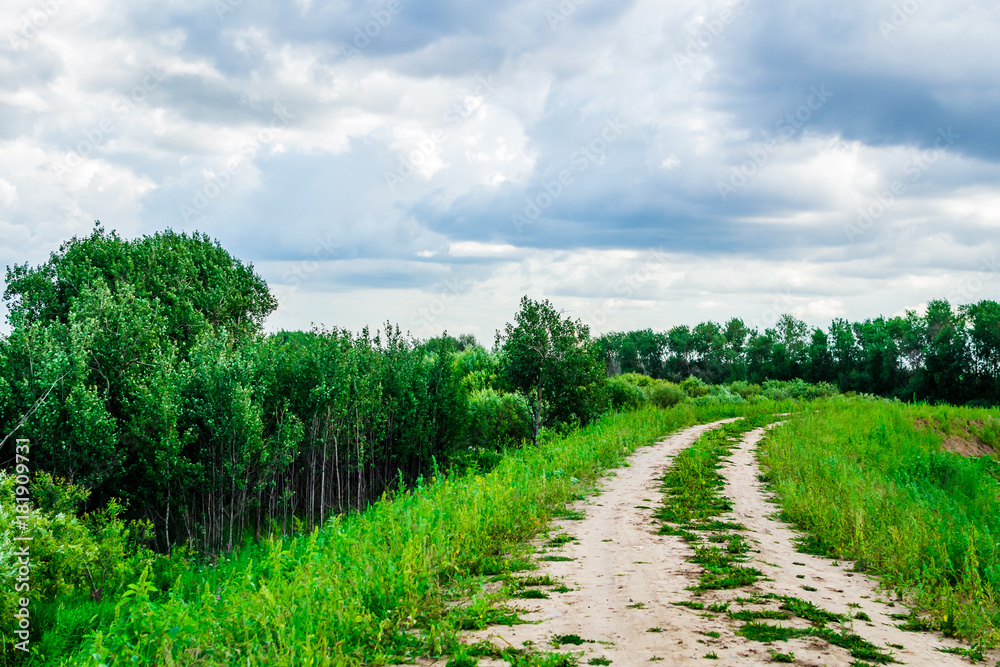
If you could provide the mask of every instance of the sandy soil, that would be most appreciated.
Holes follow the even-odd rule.
[[[809,556],[795,551],[791,540],[797,535],[786,525],[768,517],[775,511],[757,482],[758,470],[753,451],[764,430],[749,432],[724,468],[728,483],[726,492],[735,502],[730,518],[747,526],[745,537],[759,551],[748,564],[762,570],[767,578],[754,586],[733,591],[713,591],[698,597],[684,589],[695,581],[701,567],[686,560],[694,551],[678,537],[656,535],[659,524],[651,515],[662,499],[659,481],[672,457],[705,431],[726,422],[691,427],[635,454],[628,464],[607,479],[602,493],[574,506],[587,514],[584,520],[562,522],[562,531],[578,540],[546,553],[577,559],[563,562],[539,562],[540,569],[530,574],[548,574],[574,589],[564,594],[549,592],[550,600],[514,600],[518,607],[533,610],[523,617],[540,623],[488,629],[469,634],[469,643],[485,638],[500,646],[522,647],[529,641],[538,649],[550,650],[553,636],[576,635],[589,641],[580,646],[565,645],[559,650],[584,652],[581,666],[597,656],[612,660],[614,665],[637,665],[661,658],[664,665],[687,664],[714,651],[721,665],[770,665],[771,650],[795,653],[797,665],[849,666],[852,661],[847,650],[810,637],[766,646],[734,635],[735,622],[723,616],[675,606],[670,602],[696,599],[707,604],[759,592],[769,592],[806,599],[829,611],[845,614],[867,613],[873,622],[853,621],[852,630],[876,645],[901,644],[905,649],[892,649],[897,660],[909,665],[962,665],[969,661],[933,649],[959,645],[931,634],[903,632],[887,614],[908,612],[899,602],[889,608],[887,593],[879,593],[876,582],[859,573],[849,572],[853,564]],[[480,660],[484,667],[507,665],[502,661]],[[806,622],[793,619],[780,624],[806,627]],[[719,632],[719,638],[707,637],[704,632]],[[1000,656],[994,654],[986,664],[992,665]],[[818,589],[813,593],[804,589],[803,585]]]

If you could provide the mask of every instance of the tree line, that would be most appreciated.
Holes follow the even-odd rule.
[[[930,300],[923,315],[909,310],[902,316],[873,318],[855,322],[835,318],[827,329],[811,327],[788,313],[760,332],[736,317],[723,324],[704,322],[692,327],[681,325],[660,333],[651,329],[604,334],[595,341],[609,375],[634,372],[678,383],[691,375],[709,384],[801,379],[813,383],[830,382],[844,391],[862,392],[905,400],[988,406],[1000,404],[1000,303],[986,299],[974,304],[954,306],[945,300]]]
[[[548,301],[523,300],[515,322],[498,334],[494,352],[467,336],[415,340],[391,325],[355,334],[335,327],[264,335],[262,323],[277,304],[263,279],[207,236],[165,232],[130,241],[96,227],[88,237],[70,239],[42,265],[8,267],[5,296],[12,333],[0,338],[0,435],[31,438],[34,467],[92,491],[86,504],[93,509],[120,498],[131,517],[151,520],[159,549],[183,542],[206,552],[230,549],[262,534],[318,525],[331,515],[364,507],[394,485],[411,483],[452,466],[491,466],[505,448],[543,438],[543,429],[587,423],[607,410],[604,372],[586,326],[561,316]],[[0,446],[0,467],[11,466],[14,448]]]
[[[665,407],[684,400],[734,400],[769,392],[810,392],[809,387],[774,385],[775,381],[829,382],[847,390],[951,403],[998,402],[1000,354],[1000,305],[987,301],[954,309],[944,301],[931,301],[925,314],[859,322],[834,321],[829,330],[812,329],[788,314],[760,333],[739,321],[609,334],[593,339],[584,323],[564,316],[551,302],[523,298],[513,320],[500,331],[489,350],[469,336],[417,340],[392,325],[354,333],[338,328],[264,334],[263,321],[278,305],[262,277],[207,236],[164,232],[128,241],[97,226],[89,236],[68,240],[42,264],[8,266],[5,296],[11,333],[0,338],[0,467],[11,468],[14,437],[31,438],[33,468],[81,489],[82,511],[121,502],[128,518],[152,522],[151,543],[160,550],[184,543],[208,553],[232,549],[244,540],[321,524],[331,515],[365,507],[390,488],[412,484],[452,467],[491,467],[507,450],[592,421],[608,411],[650,402]],[[732,382],[732,391],[707,387]]]

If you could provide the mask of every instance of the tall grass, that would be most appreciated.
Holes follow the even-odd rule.
[[[112,622],[94,633],[74,657],[39,656],[35,664],[314,665],[385,664],[419,655],[438,655],[456,650],[458,622],[447,601],[469,591],[467,584],[478,575],[510,571],[526,560],[527,544],[567,502],[586,495],[604,470],[621,465],[628,454],[683,426],[724,417],[784,410],[790,406],[765,403],[751,406],[681,406],[668,410],[648,408],[607,418],[567,436],[510,453],[489,473],[431,477],[412,490],[388,495],[364,512],[336,517],[308,535],[269,541],[239,550],[213,567],[197,569],[178,578],[168,591],[158,591],[145,575],[118,601]]]
[[[886,587],[907,594],[937,630],[975,642],[995,645],[1000,639],[1000,485],[997,480],[998,463],[989,457],[969,459],[941,450],[942,435],[917,423],[938,416],[954,426],[958,417],[990,424],[991,411],[906,405],[896,402],[838,398],[813,404],[809,411],[772,431],[761,447],[760,457],[767,475],[777,491],[786,517],[811,534],[810,543],[831,555],[857,560],[859,568],[878,573]]]

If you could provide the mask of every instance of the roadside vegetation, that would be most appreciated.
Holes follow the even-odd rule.
[[[961,446],[955,439],[996,447],[997,414],[993,410],[905,404],[877,399],[840,398],[816,403],[770,433],[761,446],[759,456],[767,478],[779,497],[783,517],[808,533],[801,547],[809,552],[856,561],[856,569],[876,575],[890,592],[916,605],[917,616],[904,619],[911,627],[931,629],[978,644],[996,646],[1000,641],[1000,466],[995,455],[964,456],[944,448]]]
[[[764,414],[789,406],[766,401],[741,406],[683,404],[667,411],[650,406],[606,418],[572,433],[511,452],[489,472],[443,473],[419,480],[412,490],[399,489],[385,495],[364,512],[338,516],[305,535],[264,539],[204,565],[192,563],[178,571],[153,562],[118,594],[97,602],[85,595],[58,599],[40,614],[55,621],[41,637],[34,664],[124,665],[161,663],[210,665],[249,664],[385,664],[418,656],[473,655],[487,648],[461,647],[458,631],[517,621],[515,611],[503,603],[504,596],[484,594],[482,584],[487,577],[506,577],[532,567],[529,543],[568,502],[588,495],[604,469],[621,465],[629,452],[683,426],[741,414]]]
[[[11,331],[0,343],[0,662],[15,663],[12,615],[19,606],[15,536],[31,535],[31,664],[354,664],[386,664],[418,655],[474,657],[477,649],[458,644],[458,631],[517,619],[516,609],[481,591],[482,577],[500,577],[508,594],[519,590],[512,573],[531,567],[527,544],[567,502],[590,492],[598,476],[633,450],[683,426],[730,416],[754,418],[792,410],[798,415],[768,438],[762,457],[789,517],[812,533],[812,548],[851,557],[921,604],[919,622],[980,642],[997,643],[999,570],[995,449],[1000,441],[1000,422],[989,410],[880,402],[841,395],[841,389],[939,401],[997,403],[996,308],[989,302],[956,308],[933,301],[926,315],[815,330],[806,346],[804,325],[786,316],[773,331],[751,332],[742,322],[592,337],[588,327],[544,300],[525,298],[489,350],[469,335],[418,340],[393,325],[354,333],[336,328],[264,334],[263,321],[278,306],[262,277],[206,236],[165,232],[128,241],[97,227],[86,237],[70,239],[42,265],[8,267],[4,297]],[[746,421],[706,440],[678,459],[711,472]],[[721,534],[699,552],[706,565],[739,570],[739,536]],[[698,477],[700,488],[679,472],[677,494],[709,493],[720,483],[715,472]],[[29,475],[30,502],[17,502],[16,490]],[[676,531],[692,535],[690,522],[664,516]],[[30,455],[15,457],[17,438],[30,439]],[[940,452],[944,446],[978,459]],[[511,652],[524,665],[535,658]]]

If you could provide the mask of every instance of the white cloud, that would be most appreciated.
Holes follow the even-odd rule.
[[[585,5],[553,32],[545,19],[546,2],[457,6],[437,19],[434,12],[401,12],[362,53],[346,59],[339,49],[370,11],[347,3],[242,3],[220,20],[210,3],[192,1],[124,6],[104,0],[65,2],[13,50],[0,50],[0,261],[40,261],[70,235],[86,233],[95,218],[127,235],[152,232],[171,223],[242,243],[243,254],[278,284],[290,267],[311,260],[318,239],[334,233],[341,247],[292,292],[273,321],[298,328],[325,309],[348,325],[419,318],[424,335],[444,327],[491,333],[524,293],[549,297],[603,328],[661,327],[710,315],[760,320],[780,306],[815,322],[835,316],[871,316],[953,293],[995,249],[1000,207],[1000,136],[992,119],[1000,106],[996,72],[998,9],[967,1],[922,8],[886,39],[877,23],[890,8],[822,2],[790,12],[787,2],[750,4],[682,69],[674,59],[724,6],[695,0]],[[509,220],[599,134],[607,119],[619,119],[628,129],[520,235]],[[836,93],[801,129],[784,137],[748,179],[724,200],[717,189],[758,150],[781,116],[805,103],[812,85],[827,81]],[[939,127],[953,125],[962,138],[911,179],[913,160],[933,142]],[[21,30],[39,4],[19,0],[0,6],[0,34]],[[228,181],[222,193],[188,225],[176,211],[214,181]],[[899,179],[907,185],[858,235],[848,230]],[[291,117],[262,142],[279,102]],[[423,294],[443,313],[410,318]],[[997,298],[998,286],[987,281],[975,298]],[[408,172],[390,189],[385,174]],[[225,171],[239,157],[238,174]]]

